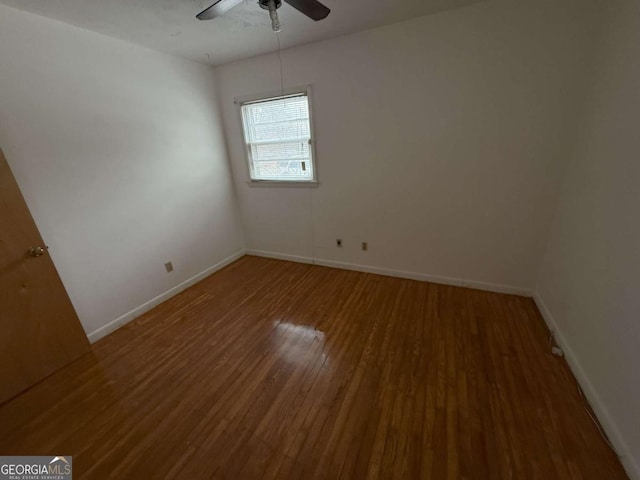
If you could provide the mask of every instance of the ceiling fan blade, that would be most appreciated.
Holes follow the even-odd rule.
[[[316,21],[322,20],[328,16],[331,10],[320,2],[316,0],[283,0],[287,3],[299,11],[312,19]]]
[[[196,17],[200,20],[208,20],[222,15],[229,10],[242,2],[244,0],[219,0],[206,9],[199,13]]]

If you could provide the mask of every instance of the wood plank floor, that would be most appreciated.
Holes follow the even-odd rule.
[[[549,354],[548,332],[531,299],[254,257],[244,257],[92,346],[92,352],[0,408],[0,454],[73,455],[75,478],[181,479],[374,479],[627,479],[616,457],[598,432],[565,361]]]

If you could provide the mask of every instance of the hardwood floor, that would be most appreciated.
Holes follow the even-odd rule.
[[[531,299],[254,257],[245,257],[93,345],[93,351],[0,408],[0,454],[73,455],[74,478],[299,479],[420,479],[618,479],[627,478],[616,457],[598,432],[565,361],[549,354],[548,332]]]

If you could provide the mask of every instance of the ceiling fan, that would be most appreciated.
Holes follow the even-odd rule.
[[[288,4],[315,21],[321,20],[327,17],[331,10],[317,0],[283,0]],[[196,16],[199,20],[208,20],[222,15],[229,10],[242,2],[244,0],[219,0]],[[269,11],[272,24],[272,29],[276,32],[280,32],[280,24],[276,10],[282,6],[282,0],[258,0],[259,7]]]

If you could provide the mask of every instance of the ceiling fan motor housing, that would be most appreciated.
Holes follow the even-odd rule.
[[[289,5],[316,22],[327,17],[331,11],[329,8],[324,5],[318,0],[284,0]],[[209,20],[224,14],[227,11],[245,0],[215,0],[217,1],[195,16],[200,20]],[[279,22],[277,13],[277,9],[281,7],[283,0],[256,0],[262,9],[268,10],[274,31],[279,31]]]
[[[269,6],[270,0],[258,0],[258,5],[259,3],[260,7],[266,10],[269,10]],[[282,4],[282,0],[274,0],[275,6],[276,9],[280,8]]]

